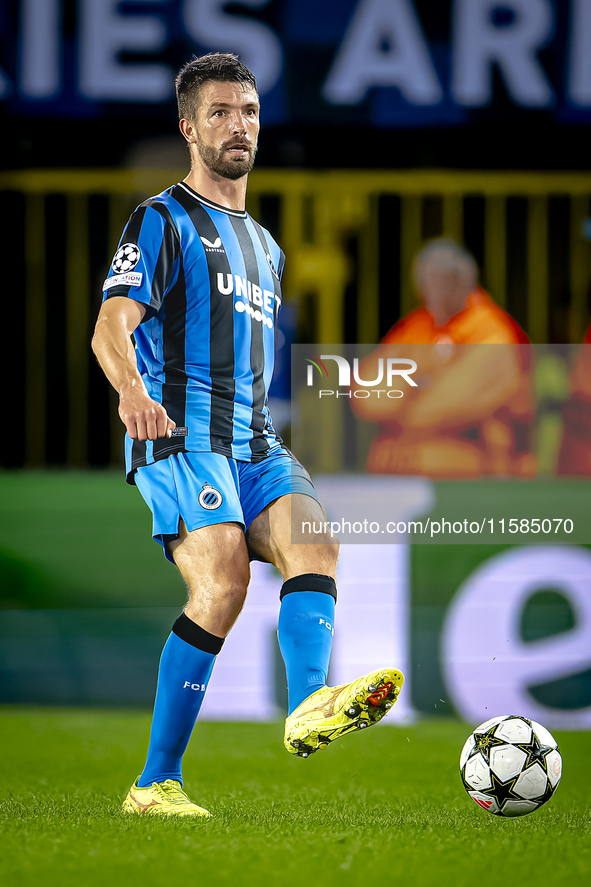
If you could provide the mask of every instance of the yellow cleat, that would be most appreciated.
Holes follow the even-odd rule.
[[[123,812],[152,815],[177,816],[197,816],[208,819],[211,815],[209,811],[191,802],[178,781],[168,779],[163,782],[144,787],[139,787],[136,779],[123,803],[122,808]]]
[[[402,673],[394,669],[385,668],[373,672],[351,683],[335,687],[324,687],[310,695],[286,720],[284,743],[286,748],[291,754],[306,757],[348,733],[365,728],[381,720],[396,701],[404,681]]]

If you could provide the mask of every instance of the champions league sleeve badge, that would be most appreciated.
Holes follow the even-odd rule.
[[[114,273],[117,274],[132,270],[138,263],[141,257],[141,253],[139,248],[136,244],[130,243],[125,243],[117,251],[115,255],[111,266]]]

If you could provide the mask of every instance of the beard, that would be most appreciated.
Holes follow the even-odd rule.
[[[248,156],[244,157],[228,159],[225,155],[226,147],[224,146],[219,149],[204,143],[197,132],[197,149],[200,157],[209,170],[227,179],[236,180],[249,173],[253,169],[257,149],[256,145],[247,144]]]

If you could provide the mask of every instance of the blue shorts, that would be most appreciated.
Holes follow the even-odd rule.
[[[180,518],[189,532],[199,528],[220,523],[233,522],[241,524],[246,531],[257,515],[276,499],[291,493],[303,494],[318,500],[315,489],[307,472],[288,450],[282,448],[259,462],[239,462],[216,453],[178,453],[136,470],[135,483],[153,514],[153,538],[163,546],[166,557],[174,563],[167,544],[178,537]]]

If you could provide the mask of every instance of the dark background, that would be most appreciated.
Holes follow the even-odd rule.
[[[450,32],[453,8],[449,0],[413,0],[431,57],[446,96],[440,108],[421,108],[407,103],[396,88],[373,87],[359,105],[331,106],[322,96],[322,87],[357,8],[357,0],[270,0],[259,9],[232,3],[218,5],[225,15],[264,23],[278,35],[283,49],[283,69],[278,84],[262,98],[262,133],[258,163],[266,167],[367,168],[446,167],[462,169],[588,169],[590,108],[574,107],[566,92],[573,2],[544,0],[553,12],[552,30],[537,56],[555,93],[548,109],[530,109],[517,104],[496,64],[493,68],[493,101],[483,108],[459,108],[449,97],[450,66],[453,50]],[[130,163],[130,153],[139,142],[174,134],[177,126],[175,102],[95,101],[83,97],[78,83],[82,2],[62,0],[60,64],[61,84],[57,96],[41,99],[26,97],[19,86],[24,2],[4,2],[0,6],[0,65],[11,85],[0,107],[3,136],[0,142],[0,164],[3,168],[116,166]],[[162,63],[175,72],[190,56],[225,46],[200,45],[186,33],[181,0],[147,3],[127,1],[115,7],[123,17],[158,16],[167,28],[166,46],[151,54],[122,52],[118,60],[123,64]],[[516,17],[509,2],[491,5],[491,19],[500,30],[514,26]],[[392,50],[386,33],[380,52]]]
[[[461,107],[452,100],[450,83],[456,51],[452,23],[462,3],[455,0],[318,0],[261,0],[259,6],[201,0],[0,0],[0,119],[0,167],[7,173],[0,194],[4,219],[9,219],[0,242],[0,258],[7,293],[3,316],[11,378],[4,402],[13,432],[0,436],[0,464],[9,467],[37,464],[25,456],[25,379],[31,377],[25,296],[32,276],[27,256],[27,194],[9,178],[15,170],[163,168],[177,174],[188,168],[188,156],[178,127],[175,101],[98,100],[85,94],[82,82],[84,17],[95,2],[110,10],[124,24],[159,19],[166,35],[163,48],[149,53],[123,51],[113,59],[122,73],[139,65],[167,65],[171,76],[189,57],[215,49],[249,51],[248,43],[224,45],[224,27],[256,25],[277,36],[284,57],[277,84],[261,95],[262,131],[256,169],[333,169],[584,170],[589,168],[591,107],[575,106],[569,95],[568,69],[573,46],[572,19],[580,0],[490,0],[489,24],[500,32],[521,25],[512,5],[551,10],[551,26],[534,57],[551,86],[552,98],[547,109],[519,105],[502,69],[493,64],[491,101],[483,107]],[[323,87],[361,9],[402,5],[414,15],[444,95],[439,107],[413,106],[396,87],[372,86],[359,104],[334,106],[323,97]],[[43,465],[73,464],[64,430],[69,423],[67,351],[68,195],[57,191],[44,195],[45,354],[46,412]],[[551,193],[548,198],[549,343],[579,342],[582,334],[572,337],[568,322],[571,302],[569,196]],[[378,196],[379,336],[383,336],[402,313],[400,247],[403,223],[401,196],[385,193]],[[32,98],[23,85],[27,9],[55,9],[54,31],[59,45],[59,84],[54,95]],[[527,195],[513,192],[506,202],[506,308],[527,330]],[[113,247],[108,194],[96,193],[88,197],[88,272],[80,284],[90,293],[89,322],[82,338],[89,341]],[[108,438],[120,428],[109,387],[90,352],[88,356],[88,400],[94,405],[85,423],[89,449],[84,464],[99,466],[114,464]],[[363,256],[359,230],[345,231],[342,246],[352,268],[344,296],[344,342],[357,342]],[[288,292],[281,319],[287,336],[300,342],[317,342],[315,298],[305,291],[293,305]],[[475,193],[463,199],[463,240],[484,269],[485,198]],[[188,32],[185,14],[191,3],[199,10],[217,9],[222,25],[218,43],[198,42]],[[442,232],[442,200],[427,193],[422,200],[421,237],[426,240]],[[281,243],[278,197],[262,198],[256,215]],[[391,34],[377,30],[378,53],[397,52]],[[99,32],[92,39],[99,44],[107,38]]]

